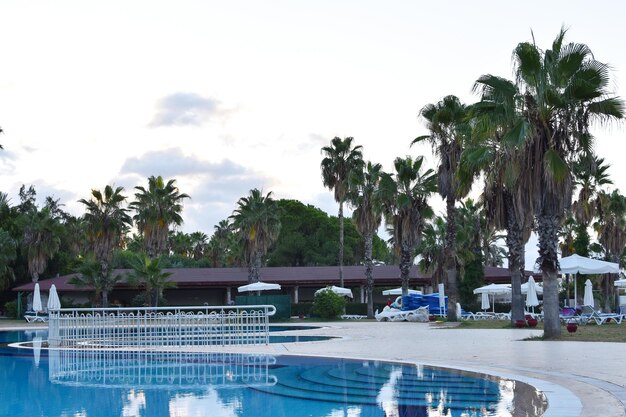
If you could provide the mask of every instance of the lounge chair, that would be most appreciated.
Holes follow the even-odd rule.
[[[386,307],[380,313],[376,310],[375,315],[376,321],[428,321],[429,313],[428,307],[421,307],[417,309],[413,310],[400,310],[392,308]]]
[[[601,325],[609,322],[612,320],[616,322],[617,324],[621,324],[624,318],[624,315],[615,313],[602,313],[597,311],[590,306],[582,306],[581,316],[587,319],[585,323],[587,323],[592,320],[598,325]]]
[[[30,311],[26,311],[28,312],[25,312],[24,319],[29,323],[37,322],[41,322],[44,323],[48,321],[48,316],[45,314],[39,314],[39,312]]]

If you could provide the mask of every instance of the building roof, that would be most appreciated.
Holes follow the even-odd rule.
[[[172,273],[170,280],[176,283],[178,288],[209,288],[244,285],[248,283],[248,272],[246,268],[172,268],[163,270]],[[297,285],[306,286],[324,286],[330,284],[338,284],[339,266],[314,266],[312,267],[267,267],[261,269],[261,280],[265,282],[278,283],[285,286],[292,287]],[[72,292],[91,291],[91,287],[78,287],[68,282],[76,273],[39,281],[40,291],[48,291],[53,283],[59,292]],[[373,272],[376,285],[388,285],[393,286],[399,284],[400,275],[399,266],[382,265],[374,267]],[[365,284],[365,266],[344,266],[344,286],[353,286]],[[510,276],[507,268],[485,267],[485,281],[490,282],[510,282]],[[430,283],[430,275],[418,271],[417,266],[412,266],[409,276],[410,285],[426,285]],[[13,288],[13,291],[29,292],[34,290],[34,283],[30,282]],[[123,280],[116,285],[114,289],[122,289],[130,287]],[[115,269],[113,275],[123,275],[131,270],[125,269]]]

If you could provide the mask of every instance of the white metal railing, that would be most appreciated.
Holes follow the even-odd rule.
[[[158,389],[189,388],[196,389],[200,386],[218,388],[225,388],[245,386],[268,386],[277,384],[277,378],[268,371],[276,364],[276,357],[269,355],[256,354],[167,352],[112,350],[51,349],[49,353],[49,378],[52,383],[71,386],[106,387],[142,389]]]
[[[49,329],[49,343],[51,347],[122,348],[134,347],[244,345],[269,343],[269,317],[275,314],[276,310],[273,305],[251,305],[249,306],[226,306],[114,308],[91,308],[50,310],[48,323]]]

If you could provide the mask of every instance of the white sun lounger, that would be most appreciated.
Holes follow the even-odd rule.
[[[394,309],[385,309],[380,313],[376,310],[375,315],[376,321],[428,321],[428,307],[421,307],[414,310],[406,310],[406,311]]]

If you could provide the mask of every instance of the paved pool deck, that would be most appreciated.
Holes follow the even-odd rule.
[[[534,336],[540,336],[543,332],[529,329],[500,329],[492,330],[436,327],[428,323],[351,321],[323,324],[321,329],[290,331],[283,334],[296,335],[323,335],[335,338],[327,341],[273,344],[266,346],[223,348],[231,351],[276,354],[309,355],[388,360],[465,369],[516,379],[530,383],[545,393],[548,399],[548,408],[544,417],[626,417],[626,344],[618,343],[555,341],[534,341],[522,340]],[[302,323],[309,326],[316,323]]]

